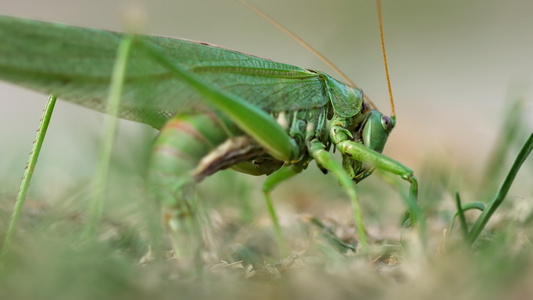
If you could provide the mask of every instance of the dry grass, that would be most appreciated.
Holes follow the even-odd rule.
[[[347,245],[357,246],[357,237],[348,201],[334,180],[313,170],[283,185],[274,195],[284,232],[290,242],[292,256],[280,258],[260,192],[260,181],[229,172],[215,175],[200,186],[198,194],[205,215],[207,247],[203,256],[207,263],[202,273],[193,278],[182,275],[183,266],[173,258],[164,233],[160,226],[158,208],[148,200],[142,186],[142,169],[117,158],[111,177],[103,222],[96,241],[89,242],[79,238],[85,224],[87,201],[91,193],[86,187],[86,180],[67,187],[57,186],[52,194],[45,189],[35,192],[26,204],[13,246],[0,273],[0,299],[79,299],[206,298],[229,299],[242,298],[265,299],[350,299],[358,298],[387,299],[525,299],[533,296],[533,275],[532,226],[531,161],[527,162],[516,180],[511,194],[492,218],[479,240],[471,248],[462,240],[457,224],[452,232],[446,231],[455,209],[452,194],[458,188],[464,200],[488,201],[487,194],[494,193],[517,152],[515,145],[523,142],[526,129],[516,135],[516,142],[507,141],[503,149],[496,149],[487,171],[463,171],[451,168],[451,163],[442,158],[439,163],[427,163],[419,173],[421,185],[420,200],[428,219],[427,245],[423,244],[416,229],[402,231],[401,224],[404,208],[396,190],[391,187],[383,188],[384,182],[377,174],[359,187],[372,248],[366,253],[351,250]],[[3,195],[0,223],[1,233],[5,234],[14,196],[11,192]],[[480,214],[470,211],[466,216],[471,224]],[[324,229],[311,222],[314,218],[323,224]],[[502,136],[509,136],[508,129],[503,129]],[[506,161],[495,165],[494,160]],[[520,120],[514,114],[510,118]]]

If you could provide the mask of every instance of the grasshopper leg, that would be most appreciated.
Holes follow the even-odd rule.
[[[361,144],[350,140],[344,140],[337,143],[336,144],[337,149],[344,155],[346,155],[352,159],[369,165],[373,167],[399,176],[410,183],[409,194],[407,199],[407,203],[410,213],[411,224],[419,224],[422,237],[425,237],[425,220],[422,209],[420,207],[417,202],[418,192],[418,182],[412,170],[411,170],[395,160],[368,148]]]
[[[359,204],[357,193],[355,188],[355,184],[352,179],[340,163],[335,160],[332,154],[327,151],[325,145],[317,139],[314,139],[310,141],[308,148],[311,155],[319,165],[333,174],[339,181],[346,193],[350,198],[355,217],[355,219],[361,244],[363,249],[366,249],[368,245],[364,225],[362,213]]]
[[[285,257],[289,255],[289,249],[287,245],[286,241],[282,233],[281,227],[278,220],[270,195],[271,191],[280,183],[298,174],[302,171],[302,168],[297,165],[292,165],[287,167],[283,167],[268,177],[263,186],[263,191],[265,198],[267,207],[273,224],[275,237],[278,245],[279,250],[282,256]]]
[[[203,243],[202,234],[195,203],[192,197],[192,191],[195,185],[208,176],[220,170],[227,168],[251,157],[259,154],[264,150],[236,128],[224,122],[218,115],[205,114],[182,115],[173,117],[162,129],[154,144],[149,173],[150,185],[153,192],[163,208],[163,220],[178,258],[186,259],[194,259],[197,265],[201,262],[200,253]]]

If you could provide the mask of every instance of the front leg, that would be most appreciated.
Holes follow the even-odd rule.
[[[317,139],[314,139],[309,142],[308,149],[310,154],[320,166],[333,174],[338,180],[349,197],[351,201],[359,236],[360,242],[364,250],[366,250],[368,246],[362,213],[359,203],[357,193],[355,188],[355,184],[352,179],[340,163],[335,160],[332,154],[325,150],[325,145]]]
[[[418,191],[418,182],[412,170],[411,170],[395,160],[380,153],[382,149],[390,131],[394,125],[394,119],[392,124],[387,124],[388,117],[382,115],[379,112],[373,111],[362,128],[357,129],[361,136],[354,137],[350,131],[346,129],[350,126],[349,121],[342,118],[338,118],[333,121],[330,127],[330,137],[336,147],[343,155],[343,165],[354,181],[358,182],[365,178],[372,173],[375,168],[397,175],[410,183],[409,196],[407,200],[407,204],[411,213],[411,222],[416,223],[419,219],[423,235],[425,230],[424,226],[422,210],[417,203]]]
[[[418,194],[418,183],[417,179],[414,175],[413,171],[403,165],[395,160],[368,148],[364,145],[360,143],[348,140],[345,140],[337,143],[337,149],[345,156],[347,156],[351,159],[366,164],[370,166],[399,176],[410,183],[409,196],[407,200],[407,204],[411,214],[411,221],[414,225],[423,218],[423,213],[417,202]],[[424,222],[419,222],[422,226],[420,231],[424,232]]]

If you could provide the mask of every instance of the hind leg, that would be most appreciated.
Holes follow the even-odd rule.
[[[202,230],[193,196],[194,186],[208,176],[216,172],[247,160],[264,152],[250,137],[244,135],[235,127],[213,114],[197,114],[176,116],[170,120],[161,131],[154,144],[149,173],[150,186],[157,199],[162,204],[164,226],[169,234],[177,257],[182,260],[193,260],[197,266],[201,261],[201,250],[203,245]]]

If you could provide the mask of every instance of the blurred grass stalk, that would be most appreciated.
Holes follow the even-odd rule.
[[[57,98],[51,94],[48,99],[41,120],[33,145],[26,168],[24,173],[11,218],[9,224],[3,246],[0,255],[0,266],[2,266],[6,255],[9,250],[10,245],[15,233],[17,224],[25,201],[26,196],[42,146],[50,122]]]
[[[493,214],[503,202],[520,168],[530,153],[533,149],[533,134],[532,132],[528,139],[520,151],[510,170],[498,191],[494,196],[473,226],[468,236],[468,242],[471,243],[475,242],[481,232]]]
[[[469,244],[473,244],[477,239],[487,223],[498,208],[503,202],[518,172],[533,148],[533,132],[523,145],[512,166],[505,178],[500,187],[491,199],[486,206],[481,202],[477,201],[469,202],[465,204],[461,204],[461,198],[457,190],[455,195],[457,210],[452,219],[449,228],[450,232],[456,217],[459,217],[461,232],[465,241]],[[520,100],[516,100],[511,107],[506,115],[500,135],[493,150],[484,173],[484,177],[481,181],[480,192],[480,199],[488,198],[487,194],[492,192],[492,187],[497,185],[497,181],[503,171],[507,157],[515,145],[522,142],[524,134],[524,103]],[[483,211],[470,230],[467,227],[464,211],[475,209]]]

